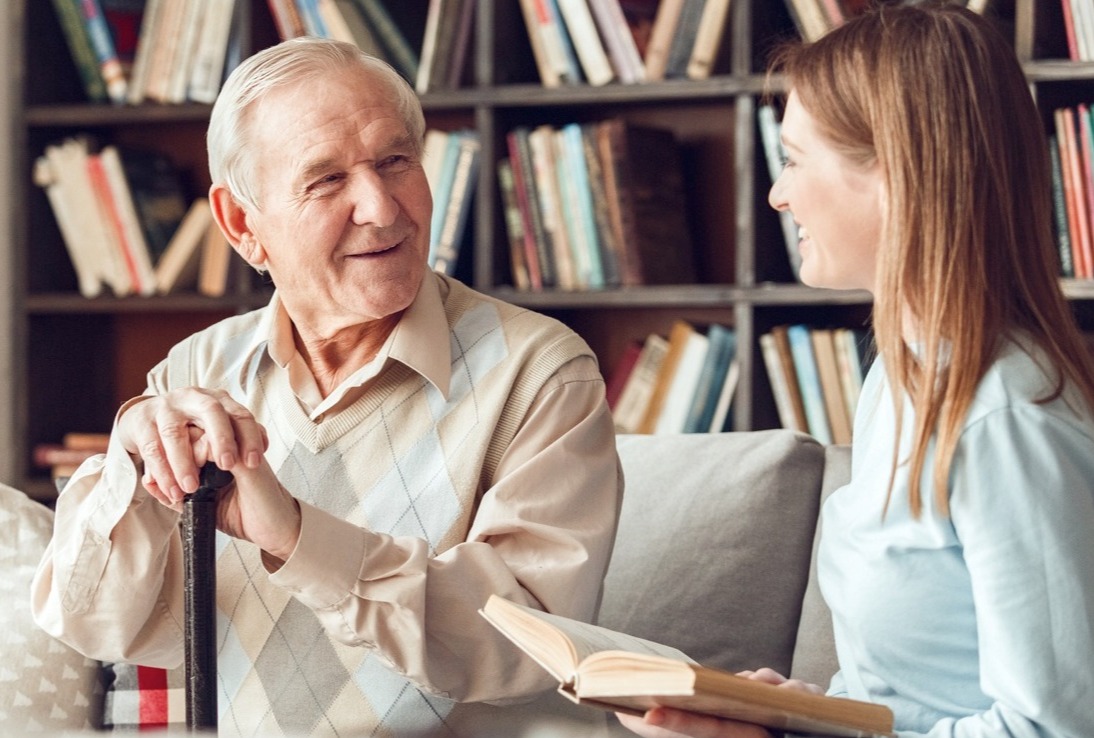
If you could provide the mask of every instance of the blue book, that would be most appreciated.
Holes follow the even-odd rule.
[[[431,264],[434,270],[450,275],[454,275],[461,246],[469,224],[471,207],[478,179],[481,145],[477,132],[468,130],[452,134],[449,140],[457,139],[457,154],[449,187],[449,194],[435,248],[431,248],[432,255]]]
[[[708,329],[707,334],[709,342],[707,351],[685,421],[683,431],[687,433],[707,432],[712,430],[712,423],[730,367],[736,355],[736,335],[734,331],[719,324],[712,324]]]
[[[454,132],[448,134],[447,141],[442,161],[438,171],[437,184],[436,190],[432,192],[433,207],[430,230],[430,248],[428,262],[432,266],[436,257],[437,246],[440,241],[442,229],[456,171],[456,166],[460,150],[460,133]]]
[[[319,11],[317,0],[295,0],[306,30],[309,36],[321,38],[329,38],[329,33]]]
[[[91,44],[96,56],[101,74],[110,100],[116,103],[125,103],[128,91],[128,83],[116,49],[109,25],[106,19],[100,0],[71,0],[77,4],[86,25]]]
[[[578,208],[578,220],[576,225],[581,229],[582,237],[581,242],[586,250],[589,266],[589,276],[588,283],[591,288],[604,288],[605,278],[601,256],[588,170],[585,159],[583,135],[581,125],[577,123],[569,123],[561,128],[566,146],[566,155],[568,168],[573,179],[571,183]]]
[[[792,325],[787,328],[787,333],[810,434],[823,444],[832,444],[833,440],[828,420],[823,391],[815,358],[809,327],[802,325]]]

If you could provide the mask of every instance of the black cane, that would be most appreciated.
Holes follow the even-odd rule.
[[[209,462],[201,468],[198,490],[183,499],[182,536],[184,563],[185,649],[186,724],[190,732],[215,731],[217,725],[216,644],[215,596],[216,590],[216,568],[215,544],[217,492],[232,481],[232,475]]]

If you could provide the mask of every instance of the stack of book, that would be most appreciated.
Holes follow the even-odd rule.
[[[825,444],[847,444],[851,442],[854,416],[868,359],[864,346],[866,336],[860,331],[843,328],[814,328],[796,324],[779,326],[760,336],[760,348],[782,426],[810,434]]]
[[[51,477],[58,486],[62,485],[87,458],[106,452],[109,440],[109,433],[71,432],[65,434],[61,443],[38,443],[32,449],[33,462],[36,467],[50,470]]]
[[[1088,279],[1094,278],[1094,116],[1094,111],[1089,104],[1054,109],[1054,130],[1049,136],[1049,148],[1052,170],[1052,191],[1061,276]]]
[[[632,343],[627,347],[607,381],[607,397],[617,432],[655,434],[668,433],[719,432],[730,429],[730,410],[739,377],[735,331],[718,324],[711,324],[705,332],[685,321],[676,321],[667,337],[652,332],[642,343]]]
[[[83,297],[96,297],[106,290],[117,296],[164,294],[181,289],[196,289],[213,297],[225,292],[231,249],[210,216],[207,200],[190,203],[180,172],[164,155],[109,145],[97,149],[88,137],[73,137],[48,146],[35,162],[34,181],[45,191],[76,274],[78,288]],[[198,283],[198,270],[192,267],[200,254],[202,280]],[[200,213],[188,215],[188,211],[204,211],[204,218]]]
[[[1073,61],[1094,61],[1094,4],[1087,0],[1061,0],[1061,7],[1063,18],[1069,59]]]
[[[518,127],[507,135],[508,156],[498,163],[498,179],[504,205],[514,284],[521,290],[552,288],[582,290],[649,284],[689,284],[697,281],[679,144],[671,131],[615,119],[558,126]]]
[[[433,198],[433,209],[430,236],[429,264],[434,270],[450,275],[454,274],[463,242],[468,237],[471,205],[477,184],[481,145],[477,132],[470,130],[447,132],[436,129],[426,131],[422,161]]]
[[[613,81],[630,84],[674,78],[704,79],[711,74],[728,20],[729,0],[661,0],[657,2],[629,2],[625,0],[520,0],[522,10],[538,72],[543,86],[550,87],[571,84],[603,85]]]
[[[244,7],[235,0],[52,0],[73,59],[80,72],[86,93],[91,100],[135,104],[148,100],[164,103],[214,102],[225,76],[239,61],[239,24],[234,18]]]

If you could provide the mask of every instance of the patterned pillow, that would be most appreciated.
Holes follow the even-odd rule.
[[[121,732],[177,727],[185,725],[184,666],[171,670],[128,664],[117,663],[104,665],[106,692],[104,706],[103,727]]]
[[[0,602],[4,603],[0,608],[0,724],[8,736],[91,728],[99,724],[101,697],[98,662],[86,658],[39,629],[32,619],[29,597],[31,581],[40,559],[52,535],[52,511],[19,491],[0,483]]]

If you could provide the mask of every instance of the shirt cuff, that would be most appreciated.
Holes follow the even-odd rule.
[[[311,609],[331,609],[352,594],[357,584],[365,555],[367,531],[355,525],[301,501],[299,505],[301,514],[301,528],[296,548],[282,567],[270,575],[270,582],[290,593]]]

